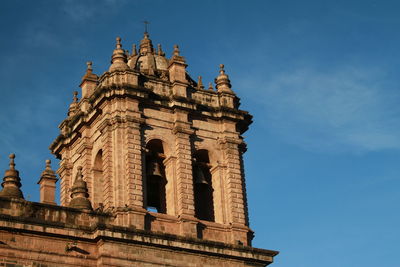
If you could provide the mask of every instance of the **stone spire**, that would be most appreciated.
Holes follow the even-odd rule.
[[[98,80],[98,76],[97,75],[93,73],[92,63],[93,62],[89,61],[85,64],[87,64],[87,67],[85,75],[82,78],[82,80],[80,86],[82,90],[82,97],[83,99],[91,96],[94,91],[94,90],[97,85]]]
[[[1,184],[3,188],[0,194],[1,197],[20,198],[24,199],[22,191],[20,189],[21,185],[20,180],[19,173],[15,168],[15,162],[14,164],[15,155],[11,153],[9,157],[10,159],[9,169],[5,171],[5,174],[3,179],[3,183]]]
[[[173,56],[180,56],[180,52],[179,47],[178,45],[174,45]]]
[[[217,91],[220,92],[233,94],[233,90],[232,92],[231,87],[230,81],[228,75],[225,74],[224,65],[222,64],[220,64],[220,72],[219,76],[215,79],[216,87]]]
[[[147,31],[144,33],[144,37],[141,41],[140,44],[140,48],[139,53],[142,55],[146,55],[148,53],[153,53],[154,51],[153,47],[152,42],[149,38],[149,35]]]
[[[73,116],[77,112],[79,107],[78,106],[78,91],[74,91],[73,94],[73,101],[70,105],[68,113],[68,116]]]
[[[198,89],[204,89],[204,86],[202,82],[202,76],[198,76],[197,90]]]
[[[55,199],[55,195],[56,185],[55,185],[58,180],[55,173],[51,168],[51,162],[50,160],[46,160],[46,165],[45,169],[42,173],[38,183],[40,186],[40,202],[54,205],[56,204]]]
[[[111,72],[119,70],[125,70],[129,69],[128,65],[127,64],[127,57],[125,52],[122,48],[121,39],[122,38],[118,37],[116,39],[116,47],[113,53],[111,61],[111,65],[109,69],[110,73]]]
[[[136,44],[133,44],[132,47],[132,51],[131,56],[136,56],[137,55],[137,51]]]
[[[210,82],[208,87],[208,91],[209,90],[213,91],[214,89],[212,83]]]
[[[172,56],[170,60],[170,64],[177,63],[185,66],[186,69],[186,61],[184,57],[180,55],[179,45],[174,45],[173,55]]]
[[[82,171],[82,167],[78,166],[77,170],[77,174],[73,185],[71,189],[71,200],[69,204],[69,207],[80,209],[88,210],[92,210],[92,206],[90,201],[88,198],[89,196],[86,182],[83,179]]]
[[[82,78],[82,84],[85,81],[89,80],[92,81],[97,82],[98,76],[92,72],[94,71],[93,70],[92,65],[93,65],[92,61],[89,61],[86,63],[87,67],[86,72],[84,76]]]
[[[174,84],[172,89],[173,95],[180,97],[187,97],[187,93],[185,87],[181,85],[183,84],[187,84],[186,71],[187,63],[186,65],[185,58],[180,55],[180,53],[178,45],[174,45],[174,49],[173,54],[170,60],[169,61],[169,65],[168,67],[170,82]]]
[[[157,51],[158,55],[163,56],[165,56],[165,54],[162,49],[161,44],[158,44],[157,50],[159,51]]]

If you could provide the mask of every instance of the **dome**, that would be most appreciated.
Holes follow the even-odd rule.
[[[136,52],[136,44],[132,55],[128,61],[128,66],[133,69],[135,69],[141,72],[148,74],[156,73],[158,71],[167,71],[169,62],[161,48],[161,45],[158,45],[157,49],[154,49],[152,42],[147,32],[145,32],[144,37],[140,43],[140,47],[138,55]]]
[[[132,57],[128,60],[128,65],[130,68],[138,70],[142,72],[148,72],[149,69],[165,71],[168,69],[168,59],[163,56],[159,55],[155,55],[150,53],[148,53],[144,55],[139,55]]]

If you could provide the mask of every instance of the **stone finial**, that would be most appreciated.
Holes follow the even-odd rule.
[[[132,52],[131,56],[136,56],[137,54],[137,49],[136,44],[133,44],[132,47]]]
[[[208,88],[208,89],[213,91],[214,89],[212,84],[210,81]]]
[[[93,63],[90,61],[86,62],[86,64],[87,66],[86,71],[83,77],[82,78],[81,84],[79,85],[82,89],[82,98],[86,98],[90,96],[93,92],[95,87],[96,87],[98,81],[98,77],[97,75],[93,73]]]
[[[118,37],[116,37],[116,49],[122,49],[121,39],[118,35]]]
[[[73,94],[73,103],[78,103],[78,91],[74,91]]]
[[[178,45],[174,45],[174,49],[173,54],[169,61],[168,69],[169,73],[169,78],[171,83],[180,82],[187,83],[188,81],[186,75],[186,69],[187,65],[184,57],[180,56],[180,53]],[[176,95],[182,97],[187,97],[187,95],[186,88],[185,90],[181,85],[177,86],[172,90],[174,95]]]
[[[55,199],[56,183],[58,180],[55,173],[52,169],[51,166],[51,162],[50,160],[46,160],[46,165],[45,169],[42,173],[38,183],[40,186],[40,202],[54,205],[56,204]]]
[[[157,49],[158,47],[158,55],[163,56],[165,56],[165,54],[162,49],[161,44],[158,44]]]
[[[45,171],[52,171],[51,166],[51,160],[46,160],[45,163],[46,161],[46,166]]]
[[[224,66],[223,64],[220,64],[220,68],[219,75],[215,80],[216,84],[216,88],[218,92],[230,93],[233,94],[233,91],[231,90],[231,86],[229,78],[227,74],[225,73]]]
[[[97,75],[93,73],[93,69],[92,65],[93,65],[92,61],[85,62],[87,66],[86,71],[83,77],[82,76],[82,81],[80,86],[82,87],[82,84],[86,81],[90,81],[97,82],[98,78],[98,76]]]
[[[126,51],[122,49],[121,37],[117,37],[116,40],[116,47],[113,53],[111,61],[111,65],[109,69],[110,73],[111,72],[119,70],[125,70],[129,69],[128,65],[127,64],[127,56],[125,52]]]
[[[21,185],[20,180],[19,173],[15,168],[15,164],[14,160],[15,158],[15,154],[10,154],[9,157],[10,158],[9,169],[5,171],[5,173],[2,184],[1,184],[3,188],[0,192],[0,197],[20,198],[24,199],[22,191],[20,189]]]
[[[73,93],[73,100],[71,104],[70,105],[68,113],[68,116],[72,116],[76,114],[79,108],[78,99],[79,101],[78,97],[78,93],[79,92],[75,91]]]
[[[179,47],[178,45],[174,45],[173,56],[180,56],[180,52]]]
[[[88,61],[87,63],[86,61],[87,67],[87,72],[90,72],[91,73],[93,69],[92,68],[92,61]]]
[[[13,153],[9,155],[10,161],[9,166],[9,170],[15,171],[15,163],[14,158],[15,160],[15,153],[14,155]]]
[[[185,59],[182,55],[181,57],[179,47],[178,45],[174,45],[173,55],[172,56],[170,60],[170,65],[174,63],[182,64],[186,66]]]
[[[78,165],[76,177],[73,185],[71,189],[71,200],[69,204],[69,207],[86,210],[92,210],[92,206],[90,200],[87,198],[89,197],[87,185],[85,181],[83,179],[82,171],[82,167]]]
[[[204,89],[204,86],[202,82],[202,76],[198,76],[197,90],[198,89]]]
[[[45,177],[44,176],[47,178],[48,177],[55,179],[57,179],[54,170],[52,170],[51,165],[51,160],[48,159],[44,162],[46,163],[45,170],[42,172],[41,177]]]
[[[142,39],[140,43],[139,54],[141,55],[145,55],[149,53],[154,53],[154,50],[152,42],[150,38],[149,39],[149,35],[146,31],[144,34],[144,38]]]

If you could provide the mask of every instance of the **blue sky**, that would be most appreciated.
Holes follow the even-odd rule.
[[[38,179],[47,158],[52,159],[54,170],[57,164],[47,148],[58,134],[58,124],[65,118],[68,106],[86,68],[85,61],[92,60],[95,73],[102,74],[108,68],[116,36],[121,36],[124,48],[129,49],[143,37],[143,20],[150,20],[149,31],[154,44],[161,43],[167,55],[171,55],[173,45],[178,44],[189,65],[188,70],[193,78],[202,74],[205,85],[218,75],[218,65],[223,63],[244,109],[254,115],[254,122],[245,136],[248,147],[245,160],[251,226],[256,234],[253,246],[281,251],[273,266],[286,267],[399,267],[400,215],[398,211],[400,204],[400,35],[400,1],[323,1],[271,1],[77,1],[49,1],[1,1],[0,6],[0,94],[0,169],[7,170],[9,153],[16,153],[16,163],[22,180],[25,197],[38,202]]]

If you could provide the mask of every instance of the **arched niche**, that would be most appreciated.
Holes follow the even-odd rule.
[[[145,142],[147,144],[149,144],[151,142],[155,142],[154,140],[158,140],[156,142],[160,142],[163,150],[163,152],[166,158],[170,156],[172,155],[170,154],[174,152],[171,151],[171,140],[165,137],[170,133],[166,131],[165,135],[154,133],[155,132],[151,130],[147,130],[145,134],[146,135]]]
[[[193,156],[193,185],[194,193],[195,211],[195,215],[199,220],[213,221],[215,220],[214,215],[213,187],[212,182],[212,177],[210,171],[210,162],[209,155],[208,151],[204,149],[199,149],[201,150],[196,150]]]
[[[104,201],[103,191],[104,191],[103,185],[104,185],[103,163],[103,154],[101,148],[97,153],[94,160],[93,167],[93,182],[92,184],[93,188],[92,193],[93,191],[93,204],[95,208],[99,206],[99,205],[103,205]]]
[[[165,158],[164,151],[163,142],[159,139],[153,139],[148,141],[146,145],[145,154],[145,201],[146,208],[150,211],[154,211],[160,213],[167,213],[166,196],[166,184],[167,182],[165,174],[165,167],[163,162]]]

